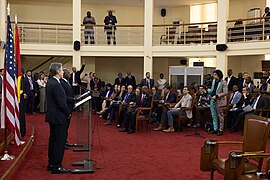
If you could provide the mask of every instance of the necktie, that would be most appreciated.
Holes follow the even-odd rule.
[[[31,78],[27,78],[29,79],[30,86],[30,90],[31,90],[35,89],[33,87],[33,83]]]
[[[141,102],[141,107],[144,101],[144,95],[142,95]]]
[[[231,103],[232,102],[234,97],[236,93],[234,92],[231,97],[230,102]]]
[[[126,94],[124,99],[123,102],[127,102],[127,97],[128,99],[129,94]]]

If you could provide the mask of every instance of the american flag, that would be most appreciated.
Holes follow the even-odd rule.
[[[15,139],[15,143],[16,145],[20,145],[20,138],[21,138],[20,134],[19,113],[19,107],[17,93],[17,69],[15,57],[14,52],[14,40],[10,19],[9,15],[7,18],[7,37],[5,53],[4,72],[4,78],[3,82],[4,86],[4,108],[5,128],[6,128],[14,134]]]

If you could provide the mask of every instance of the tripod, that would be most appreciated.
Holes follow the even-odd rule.
[[[187,134],[184,136],[191,136],[196,135],[204,139],[205,139],[205,137],[201,135],[199,131],[198,130],[198,119],[195,115],[194,119],[195,121],[195,132],[193,133]],[[202,110],[204,110],[203,108]]]

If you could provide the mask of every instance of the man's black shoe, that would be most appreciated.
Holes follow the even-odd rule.
[[[120,130],[118,131],[120,132],[130,132],[128,130],[124,129]]]
[[[128,134],[132,134],[136,132],[133,130],[132,130],[128,132]]]
[[[217,134],[217,131],[211,130],[213,131],[208,132],[208,134]]]
[[[52,171],[53,169],[53,165],[48,164],[47,167],[47,171]]]
[[[52,172],[50,173],[55,174],[62,174],[68,173],[72,172],[68,169],[66,169],[62,167],[57,167],[59,168],[53,168]]]
[[[223,131],[218,131],[217,136],[222,136],[223,135]]]

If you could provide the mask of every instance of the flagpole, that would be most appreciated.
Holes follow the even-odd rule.
[[[10,160],[14,159],[14,156],[8,154],[8,149],[7,138],[7,134],[6,121],[5,117],[6,117],[4,114],[5,124],[5,130],[4,135],[5,133],[4,137],[5,135],[4,147],[5,145],[4,156],[0,159],[3,160]],[[9,17],[10,13],[10,3],[8,3],[7,8],[7,14]],[[5,91],[4,89],[3,94]],[[8,28],[7,29],[8,31]],[[5,112],[5,109],[4,110]]]

